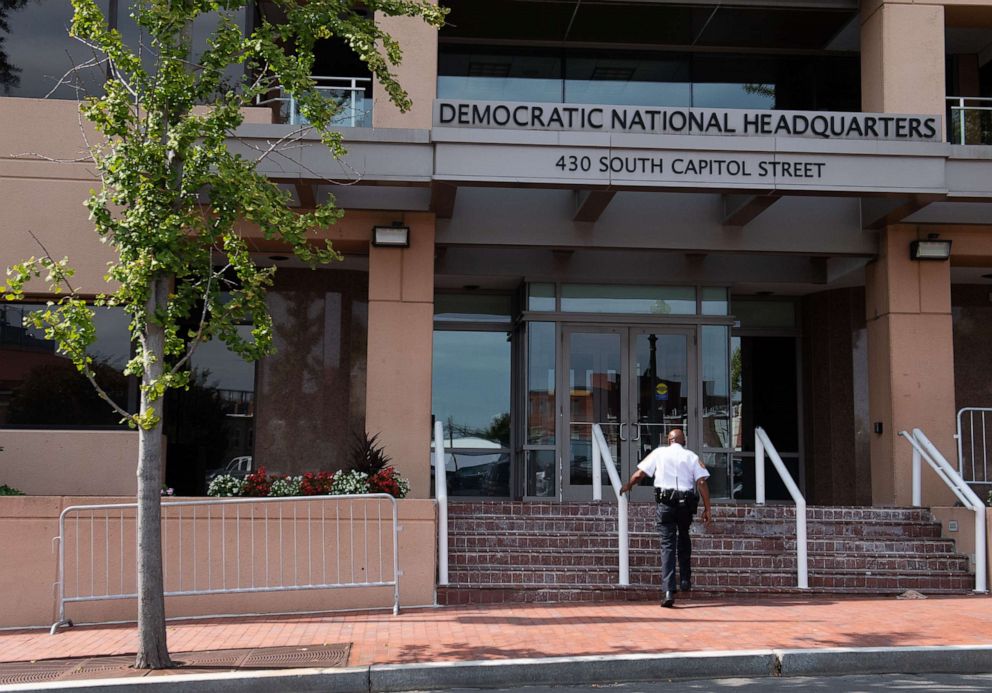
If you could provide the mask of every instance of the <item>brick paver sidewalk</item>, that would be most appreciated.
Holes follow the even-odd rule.
[[[987,597],[934,597],[924,600],[811,597],[692,599],[680,601],[676,609],[661,609],[656,603],[644,602],[581,604],[476,606],[408,609],[395,616],[386,611],[306,616],[263,616],[176,622],[169,626],[169,646],[173,652],[351,643],[350,667],[374,664],[688,651],[793,648],[964,645],[992,644],[992,601]],[[134,652],[135,626],[76,626],[53,636],[42,630],[0,632],[0,662],[123,654]]]

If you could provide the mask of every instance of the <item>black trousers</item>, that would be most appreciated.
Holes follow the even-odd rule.
[[[691,544],[689,530],[694,514],[688,507],[682,506],[671,507],[657,502],[656,519],[661,538],[661,556],[662,590],[675,592],[677,588],[675,568],[677,559],[679,570],[679,580],[684,581],[691,581]]]

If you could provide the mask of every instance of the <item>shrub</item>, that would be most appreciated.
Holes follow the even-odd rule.
[[[15,488],[9,486],[5,484],[0,485],[0,496],[22,496],[27,494]]]
[[[398,474],[392,466],[389,466],[372,475],[368,480],[369,492],[376,493],[386,493],[398,498],[404,498],[409,492],[409,482]]]
[[[302,476],[283,476],[285,477],[271,479],[271,482],[268,495],[271,497],[285,497],[302,495],[301,488]]]
[[[347,495],[364,494],[369,492],[368,480],[369,478],[366,473],[354,470],[348,470],[339,472],[334,475],[332,486],[332,493],[338,495]]]
[[[264,466],[260,466],[257,470],[245,477],[242,491],[242,495],[250,497],[268,497],[271,488],[272,480],[268,477]]]
[[[307,472],[302,475],[300,486],[300,494],[309,496],[316,495],[327,495],[332,493],[332,488],[334,476],[332,472],[321,471],[316,473],[312,472]]]
[[[219,475],[211,480],[207,492],[208,496],[226,497],[243,495],[244,480],[230,475]]]
[[[367,432],[363,435],[356,435],[356,443],[353,448],[350,461],[349,470],[364,473],[367,477],[371,477],[386,468],[391,460],[385,453],[383,447],[378,441],[378,434],[371,436]]]

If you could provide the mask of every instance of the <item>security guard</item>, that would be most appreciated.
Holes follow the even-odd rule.
[[[674,608],[676,588],[675,571],[676,555],[679,565],[680,587],[683,592],[691,589],[691,543],[689,531],[701,495],[704,505],[702,520],[709,523],[712,518],[707,479],[710,475],[704,464],[695,453],[685,448],[686,438],[681,428],[669,431],[667,447],[659,446],[643,458],[629,480],[621,489],[621,493],[627,492],[648,475],[653,477],[657,504],[656,517],[661,539],[661,565],[664,596],[660,606]]]

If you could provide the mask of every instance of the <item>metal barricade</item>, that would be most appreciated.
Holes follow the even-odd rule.
[[[990,464],[989,445],[992,441],[992,408],[967,407],[959,410],[957,416],[957,428],[955,436],[957,442],[958,462],[958,472],[965,481],[972,484],[981,484],[992,485],[992,464]]]
[[[366,587],[393,587],[393,615],[399,609],[398,518],[396,499],[387,493],[344,496],[315,496],[268,498],[234,498],[162,502],[162,541],[165,597]],[[62,511],[59,521],[57,583],[58,621],[50,628],[53,635],[62,625],[73,625],[66,615],[66,605],[74,602],[136,599],[136,503],[69,506]]]

